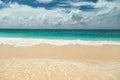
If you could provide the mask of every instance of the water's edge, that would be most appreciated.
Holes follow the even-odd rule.
[[[90,45],[95,46],[110,45],[120,45],[120,42],[118,41],[109,41],[111,40],[107,41],[108,40],[104,41],[106,40],[101,41],[103,40],[96,41],[90,40],[92,41],[88,40],[90,41],[86,40],[82,40],[78,39],[74,40],[68,40],[64,39],[66,40],[62,39],[41,39],[37,38],[39,39],[31,38],[8,38],[0,37],[0,44],[11,45],[16,46],[14,47],[23,46],[31,46],[41,44],[49,44],[58,46],[71,45]]]

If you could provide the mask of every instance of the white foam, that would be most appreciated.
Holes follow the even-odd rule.
[[[41,44],[48,44],[60,46],[69,45],[77,45],[75,44],[80,45],[89,45],[98,46],[107,45],[105,44],[110,45],[120,45],[120,42],[118,41],[92,41],[78,40],[62,40],[58,39],[60,40],[56,39],[40,39],[26,38],[2,38],[1,36],[0,40],[0,44],[10,45],[14,45],[15,47],[22,46],[31,46]]]

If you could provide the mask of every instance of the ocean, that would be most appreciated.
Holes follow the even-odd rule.
[[[71,29],[68,30],[64,29],[0,29],[0,43],[3,44],[10,44],[14,45],[19,43],[19,45],[25,45],[23,46],[30,44],[28,45],[32,45],[44,43],[60,45],[77,44],[93,45],[97,45],[110,44],[120,45],[120,30],[87,30]]]

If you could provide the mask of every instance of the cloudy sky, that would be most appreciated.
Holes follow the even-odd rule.
[[[11,28],[22,29],[26,29],[24,28],[31,29],[72,29],[120,29],[120,0],[0,0],[0,28],[7,28],[13,29]]]

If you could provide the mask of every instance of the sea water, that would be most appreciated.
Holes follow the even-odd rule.
[[[26,45],[30,45],[28,46],[32,45],[44,43],[50,44],[61,45],[77,44],[90,45],[98,45],[109,44],[120,45],[120,30],[87,30],[71,29],[68,30],[64,29],[0,29],[0,44],[8,44],[20,46],[21,45],[25,46]]]

